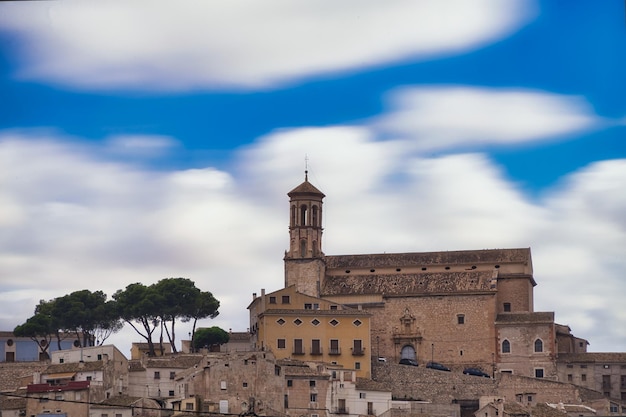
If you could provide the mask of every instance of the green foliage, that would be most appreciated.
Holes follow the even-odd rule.
[[[221,345],[229,341],[229,333],[220,328],[215,326],[208,328],[201,328],[196,331],[194,335],[194,348],[197,349],[203,348],[208,348],[212,346]]]

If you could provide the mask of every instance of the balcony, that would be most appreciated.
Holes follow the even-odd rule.
[[[305,352],[303,348],[295,348],[292,353],[292,355],[305,355]]]
[[[328,354],[331,355],[341,355],[341,349],[339,348],[330,348]]]
[[[338,407],[333,410],[334,415],[335,414],[349,414],[349,409],[346,407]]]
[[[352,355],[355,356],[363,356],[365,353],[365,348],[362,348],[358,349],[352,348]]]
[[[323,355],[323,351],[322,348],[312,348],[310,354],[310,355],[314,356],[318,356]]]

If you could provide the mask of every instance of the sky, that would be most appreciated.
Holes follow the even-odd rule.
[[[326,194],[323,251],[329,255],[531,247],[535,281],[535,311],[554,311],[556,320],[590,342],[589,351],[626,352],[626,52],[626,15],[623,1],[429,0],[309,0],[123,1],[61,1],[0,2],[0,330],[11,330],[31,316],[37,303],[83,289],[111,294],[137,281],[148,285],[167,277],[187,277],[221,301],[219,317],[198,324],[245,332],[252,293],[276,291],[284,286],[283,256],[288,244],[288,192],[302,182],[307,168],[310,182]],[[129,326],[108,340],[129,356],[130,342],[142,340]],[[190,325],[178,323],[178,339],[187,337]]]

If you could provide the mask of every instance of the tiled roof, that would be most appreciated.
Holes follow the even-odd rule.
[[[297,194],[314,194],[322,196],[320,197],[325,197],[325,195],[319,190],[309,182],[305,178],[305,181],[298,186],[292,190],[287,194],[290,197]]]
[[[616,353],[604,352],[593,353],[589,352],[583,353],[559,353],[557,361],[561,363],[571,363],[569,362],[580,363],[626,363],[626,353],[620,352]]]
[[[143,366],[141,362],[141,360],[129,360],[129,371],[132,372],[141,371],[145,371],[145,369]]]
[[[203,355],[172,355],[170,356],[151,358],[146,361],[145,368],[175,368],[186,369],[198,364],[202,361]]]
[[[391,392],[392,390],[391,386],[387,383],[375,381],[370,379],[362,378],[357,378],[356,383],[356,389],[363,390],[372,391],[376,391]]]
[[[519,323],[554,323],[554,312],[530,312],[528,313],[506,313],[498,314],[496,318],[496,324]]]
[[[124,395],[117,395],[119,396],[114,396],[104,400],[96,405],[113,406],[118,406],[125,407],[130,406],[143,398],[139,397],[136,397]]]
[[[362,310],[348,308],[341,310],[321,310],[301,309],[297,310],[293,309],[271,309],[263,311],[263,315],[274,315],[297,316],[342,316],[344,315],[349,316],[368,317],[372,315]]]
[[[474,264],[518,262],[531,262],[530,248],[519,248],[517,249],[492,249],[457,251],[431,252],[401,253],[354,255],[325,256],[327,268],[390,267],[433,265]]]
[[[492,271],[468,271],[466,272],[448,272],[413,274],[405,274],[397,273],[389,275],[378,274],[358,275],[347,275],[327,277],[321,291],[324,296],[335,295],[380,294],[384,296],[403,295],[416,295],[421,294],[495,291],[495,287],[491,289]]]
[[[103,361],[90,361],[88,362],[75,362],[59,364],[51,364],[41,373],[45,375],[48,374],[62,373],[75,372],[82,372],[104,370],[104,365]]]
[[[564,410],[559,410],[544,403],[540,403],[533,407],[532,412],[533,417],[565,417],[567,414]]]

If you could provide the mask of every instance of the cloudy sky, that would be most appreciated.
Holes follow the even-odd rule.
[[[535,311],[555,311],[557,323],[569,325],[575,335],[590,340],[590,351],[626,351],[626,75],[626,26],[623,0],[552,2],[481,0],[471,1],[355,0],[175,1],[59,1],[49,2],[0,2],[0,330],[11,330],[32,314],[36,303],[82,289],[102,290],[109,295],[133,282],[152,283],[164,277],[187,277],[222,301],[219,318],[200,323],[244,332],[248,325],[247,307],[253,293],[283,287],[283,254],[288,245],[288,191],[302,182],[306,157],[310,181],[326,194],[324,252],[338,254],[531,247],[535,267]],[[110,340],[126,352],[139,337],[128,327]]]

